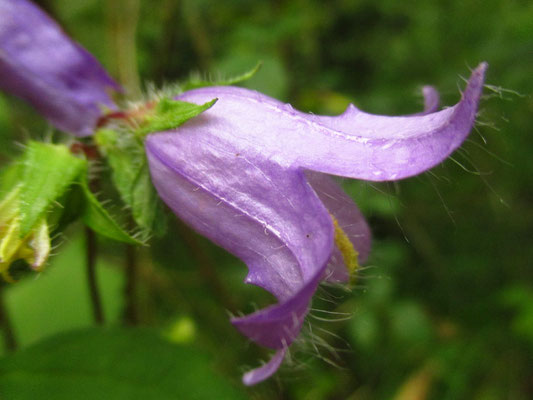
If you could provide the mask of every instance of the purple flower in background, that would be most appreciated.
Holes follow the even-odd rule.
[[[70,40],[52,19],[32,3],[27,0],[0,0],[0,88],[28,101],[57,128],[81,136],[91,135],[102,112],[100,106],[115,107],[105,89],[119,89],[118,85],[111,79],[94,57],[76,43]]]
[[[244,317],[231,319],[237,329],[258,344],[276,350],[274,357],[267,364],[244,375],[244,383],[251,385],[266,379],[278,369],[289,346],[298,336],[317,285],[323,280],[344,281],[348,276],[346,268],[350,262],[345,246],[347,238],[363,262],[370,248],[370,229],[351,200],[327,174],[374,181],[396,180],[419,174],[444,160],[465,140],[474,123],[487,65],[483,63],[474,70],[460,102],[454,106],[437,112],[438,94],[431,88],[425,88],[425,112],[419,115],[392,117],[367,114],[350,105],[342,115],[335,117],[313,115],[296,111],[290,106],[254,91],[233,87],[210,87],[189,91],[180,96],[179,100],[201,104],[218,97],[218,102],[210,109],[177,129],[148,135],[146,149],[153,182],[160,196],[178,216],[199,232],[244,261],[250,269],[245,282],[264,288],[277,298],[278,303]]]

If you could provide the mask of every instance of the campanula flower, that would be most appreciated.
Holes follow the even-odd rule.
[[[79,45],[67,37],[61,29],[50,17],[28,0],[0,0],[0,89],[6,91],[24,99],[30,103],[58,129],[80,136],[86,136],[92,134],[98,120],[102,114],[102,106],[113,108],[113,103],[107,92],[108,89],[119,89],[118,85],[111,79],[95,58]]]
[[[246,316],[231,319],[234,327],[258,344],[276,351],[268,363],[243,375],[244,384],[252,385],[268,378],[279,368],[291,343],[298,337],[312,297],[321,281],[345,282],[367,257],[370,249],[370,230],[363,216],[350,198],[329,175],[374,181],[398,180],[422,173],[446,159],[466,138],[474,124],[487,65],[483,63],[474,70],[460,101],[453,107],[438,111],[439,95],[432,87],[424,87],[424,113],[394,117],[368,114],[351,105],[342,115],[333,117],[308,114],[255,91],[234,87],[208,87],[185,92],[177,100],[212,107],[178,128],[147,135],[145,145],[152,181],[163,201],[186,223],[245,262],[249,271],[244,282],[264,288],[276,297],[277,303]],[[115,108],[106,90],[119,88],[92,55],[67,37],[56,23],[28,0],[0,0],[0,88],[28,101],[56,127],[79,136],[91,135],[103,115],[102,107]],[[0,273],[9,279],[8,268],[11,261],[22,258],[37,269],[42,267],[50,250],[49,229],[45,219],[37,219],[24,235],[20,234],[19,189],[15,188],[0,201]]]
[[[370,243],[369,228],[354,204],[327,174],[373,181],[397,180],[419,174],[443,161],[464,141],[474,124],[487,66],[484,62],[474,70],[460,101],[452,107],[437,112],[438,95],[433,88],[424,88],[426,112],[418,115],[392,117],[368,114],[351,105],[343,114],[335,117],[306,114],[256,91],[234,87],[207,87],[186,92],[177,99],[201,105],[215,98],[219,99],[210,109],[176,129],[149,135],[146,140],[146,150],[153,182],[160,196],[173,212],[196,230],[244,261],[250,270],[244,282],[264,288],[276,297],[277,303],[246,316],[231,319],[234,326],[253,341],[277,352],[267,364],[244,375],[244,384],[254,384],[265,379],[277,370],[292,342],[298,337],[313,294],[322,280],[344,281],[348,275],[347,267],[356,267],[368,254]]]

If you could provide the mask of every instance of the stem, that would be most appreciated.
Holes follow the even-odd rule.
[[[138,99],[141,95],[140,82],[137,64],[136,47],[135,38],[140,6],[139,0],[107,0],[108,24],[112,55],[111,59],[115,60],[114,69],[115,74],[119,81],[127,90],[127,94],[130,99]]]
[[[89,287],[90,297],[92,307],[94,322],[99,325],[104,324],[104,315],[100,296],[98,288],[96,272],[96,260],[97,250],[96,235],[90,228],[86,228],[85,232],[86,234],[86,259],[87,275]]]
[[[124,291],[125,303],[126,303],[123,318],[124,324],[129,325],[134,325],[138,324],[139,320],[137,309],[137,305],[136,296],[138,269],[136,253],[136,247],[131,245],[126,246],[125,263],[125,267],[126,279]]]
[[[127,89],[127,97],[131,99],[137,99],[141,97],[141,84],[137,65],[136,46],[135,38],[139,16],[140,0],[107,0],[107,11],[109,35],[114,62],[114,72],[120,84]],[[125,307],[123,314],[123,322],[127,325],[134,325],[139,322],[136,297],[138,268],[134,246],[127,246],[125,252],[125,285],[124,289]]]
[[[4,289],[0,284],[0,326],[3,330],[4,342],[5,349],[10,352],[15,351],[17,346],[14,331],[12,327],[11,322],[9,315],[5,306],[3,293]]]
[[[209,36],[207,30],[204,28],[208,25],[202,19],[203,15],[199,9],[197,3],[194,1],[184,1],[182,4],[182,8],[186,24],[188,28],[193,48],[197,56],[201,69],[207,71],[211,65],[212,53],[213,53]]]

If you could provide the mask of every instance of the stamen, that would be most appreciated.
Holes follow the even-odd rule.
[[[331,216],[334,226],[335,238],[334,236],[335,243],[342,255],[345,264],[351,276],[354,277],[359,269],[358,258],[358,253],[355,249],[352,243],[344,231],[340,226],[336,218],[332,214]]]

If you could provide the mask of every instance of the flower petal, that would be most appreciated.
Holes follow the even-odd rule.
[[[260,367],[250,371],[244,374],[243,379],[243,383],[248,386],[254,385],[268,378],[277,371],[281,364],[284,358],[286,353],[286,349],[282,349],[277,351],[268,363]]]
[[[364,217],[350,196],[347,195],[339,184],[331,177],[325,174],[312,171],[306,171],[306,176],[309,182],[331,215],[338,221],[340,228],[344,231],[357,252],[358,252],[358,261],[364,263],[368,257],[371,246],[371,231]],[[325,272],[325,279],[330,282],[347,282],[349,279],[349,272],[342,255],[337,246],[335,246]],[[422,91],[424,99],[424,112],[414,115],[422,115],[434,112],[438,110],[440,99],[438,91],[433,86],[423,86]]]
[[[187,123],[176,132],[151,134],[147,139],[146,148],[153,182],[160,196],[179,217],[199,232],[237,256],[247,264],[249,271],[246,282],[262,287],[275,295],[279,303],[242,318],[235,318],[231,321],[244,334],[263,346],[275,349],[287,347],[298,335],[311,298],[322,276],[333,246],[333,228],[330,216],[300,170],[287,169],[265,158],[259,151],[242,154],[230,144],[201,131],[205,122],[201,116]]]
[[[333,250],[333,219],[341,231],[341,236],[350,240],[364,260],[369,251],[370,235],[367,225],[357,208],[339,186],[327,176],[313,171],[378,180],[395,179],[419,173],[445,158],[467,135],[474,121],[486,66],[482,64],[473,74],[462,100],[451,109],[427,114],[402,117],[377,116],[363,113],[352,106],[340,117],[325,117],[301,113],[282,103],[254,91],[230,87],[210,87],[186,92],[178,99],[200,104],[217,97],[219,101],[209,110],[173,131],[151,134],[146,141],[146,150],[153,182],[160,196],[178,216],[199,232],[242,259],[250,269],[245,282],[261,286],[276,296],[278,303],[244,317],[231,319],[238,330],[260,345],[279,350],[269,363],[244,376],[245,383],[253,384],[271,375],[280,365],[285,351],[298,335],[309,307],[309,302],[321,279],[343,280],[340,260],[330,264],[333,276],[328,277],[324,272]],[[426,113],[437,107],[438,94],[433,90],[425,90]]]
[[[438,110],[440,103],[440,97],[438,91],[434,87],[430,86],[425,86],[422,88],[422,92],[424,99],[424,110],[422,114],[427,114],[436,112]]]
[[[331,177],[325,174],[310,171],[306,171],[306,177],[318,196],[329,212],[338,222],[340,228],[344,231],[358,253],[358,261],[362,263],[365,262],[369,254],[371,245],[371,234],[370,229],[364,217],[349,195],[347,195],[339,184]],[[325,274],[326,280],[333,282],[346,282],[349,278],[349,273],[340,250],[335,246],[327,266]]]
[[[234,143],[244,153],[258,149],[267,157],[286,167],[300,167],[330,174],[375,181],[396,180],[419,174],[441,162],[462,143],[469,133],[474,123],[487,65],[483,62],[473,72],[460,102],[448,109],[423,115],[390,117],[364,113],[352,105],[341,115],[336,117],[318,116],[297,111],[290,106],[251,90],[232,87],[209,87],[186,92],[178,99],[200,104],[215,97],[220,100],[204,114],[206,123],[204,128],[212,134]]]
[[[101,113],[100,105],[113,107],[113,103],[105,90],[109,88],[118,89],[117,85],[107,74],[98,62],[83,48],[69,39],[55,22],[34,4],[26,0],[0,0],[0,88],[28,101],[57,128],[82,136],[91,135]]]

